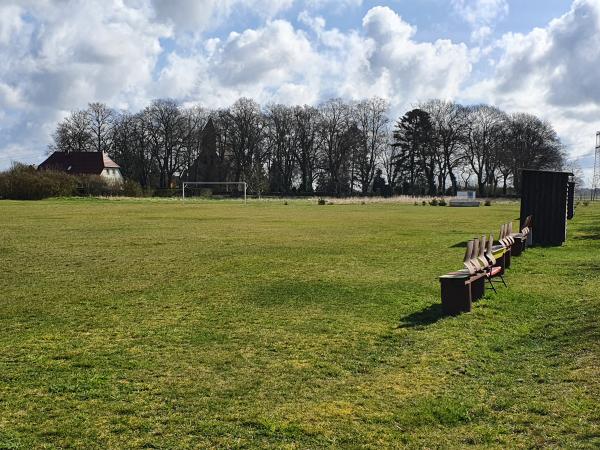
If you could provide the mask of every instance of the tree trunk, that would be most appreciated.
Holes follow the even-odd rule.
[[[485,183],[480,181],[478,181],[478,185],[479,195],[481,197],[485,197],[486,191],[485,187]]]
[[[458,184],[457,179],[455,175],[452,171],[453,170],[449,170],[449,176],[451,181],[452,187],[452,195],[456,195],[458,191]]]
[[[480,197],[485,197],[486,193],[486,184],[482,174],[477,172],[478,193]]]

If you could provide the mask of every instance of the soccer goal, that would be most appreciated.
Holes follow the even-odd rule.
[[[247,202],[247,182],[192,182],[184,181],[182,184],[182,200],[194,196],[206,194],[202,191],[210,191],[211,196],[215,191],[221,195],[230,195],[243,194],[243,200],[245,205]]]

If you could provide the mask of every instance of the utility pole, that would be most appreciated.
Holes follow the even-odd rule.
[[[597,191],[600,187],[600,131],[596,133],[595,159],[593,180],[592,181],[592,190],[591,194],[592,200],[597,200]]]

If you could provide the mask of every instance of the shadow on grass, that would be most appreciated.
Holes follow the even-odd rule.
[[[600,240],[600,232],[596,233],[591,233],[579,234],[574,236],[573,239],[578,240]]]
[[[444,317],[441,304],[436,303],[427,307],[420,311],[408,315],[403,318],[397,328],[410,328],[427,326],[437,322]]]
[[[449,247],[450,248],[466,248],[468,241],[461,241],[463,242],[459,242]]]

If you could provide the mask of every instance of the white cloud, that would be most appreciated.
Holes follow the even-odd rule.
[[[5,168],[11,167],[11,163],[27,161],[31,163],[38,163],[42,162],[41,154],[37,151],[31,149],[25,146],[18,144],[8,144],[0,153],[0,167]]]
[[[0,6],[0,46],[8,45],[14,35],[18,33],[22,28],[24,24],[21,16],[23,12],[19,6],[14,4],[4,4]]]
[[[477,42],[481,42],[485,40],[492,35],[493,31],[489,26],[481,26],[473,31],[471,34],[471,38],[472,40]]]
[[[403,106],[413,102],[431,97],[449,98],[457,95],[462,84],[471,72],[468,47],[463,44],[455,44],[448,40],[438,40],[434,42],[417,42],[413,38],[416,29],[389,8],[379,7],[369,10],[362,22],[368,39],[374,44],[368,58],[370,81],[380,86],[384,84],[388,85],[387,97],[393,98],[395,102]]]
[[[503,36],[496,44],[500,54],[493,75],[469,88],[467,98],[482,98],[510,111],[525,111],[537,114],[551,121],[567,145],[570,154],[575,157],[588,154],[593,146],[596,128],[600,128],[600,84],[597,76],[600,57],[600,0],[576,0],[568,13],[552,21],[545,28],[537,28],[526,34],[510,33]]]
[[[241,96],[251,96],[261,102],[314,103],[331,96],[355,98],[377,95],[393,99],[399,109],[423,97],[456,95],[470,70],[467,47],[442,40],[431,43],[414,41],[415,28],[389,8],[375,7],[365,15],[361,30],[342,31],[327,27],[324,19],[307,12],[300,17],[306,23],[312,23],[316,36],[296,28],[286,20],[268,20],[261,26],[231,33],[225,38],[204,38],[163,56],[160,72],[155,68],[162,51],[159,38],[178,37],[171,25],[203,27],[201,18],[226,17],[236,0],[221,2],[162,2],[158,0],[112,0],[94,2],[79,0],[47,0],[28,4],[26,9],[14,2],[1,10],[9,20],[0,19],[2,42],[11,41],[10,52],[5,46],[0,64],[0,107],[10,120],[4,120],[4,135],[0,139],[0,151],[9,152],[31,145],[42,155],[55,123],[72,109],[79,108],[92,101],[102,101],[119,108],[141,109],[151,98],[170,96],[188,103],[200,103],[212,107],[229,105]],[[273,11],[290,6],[289,0],[252,0],[244,5],[268,5]],[[313,2],[309,8],[324,7],[325,2]],[[29,20],[22,20],[26,10]],[[353,0],[344,4],[361,4]]]
[[[379,41],[395,41],[393,40],[405,41],[411,38],[416,31],[416,28],[407,23],[389,7],[378,6],[369,10],[363,19],[363,27],[369,36]]]
[[[318,34],[325,28],[326,22],[324,18],[320,16],[313,17],[307,10],[303,10],[298,16],[298,20],[302,23],[306,25],[311,30]]]
[[[18,89],[11,86],[0,81],[0,110],[9,109],[19,108],[24,106],[24,104],[21,93]]]
[[[600,0],[576,0],[568,13],[550,23],[546,28],[534,30],[528,34],[511,34],[505,35],[499,45],[503,51],[503,55],[498,64],[498,78],[499,86],[502,91],[509,92],[528,85],[537,90],[545,89],[547,101],[554,105],[567,107],[588,103],[600,104],[600,83],[598,83],[598,63],[600,56]]]
[[[218,56],[214,61],[216,75],[226,85],[238,85],[253,84],[257,81],[266,82],[275,85],[297,76],[301,76],[309,65],[317,63],[317,55],[313,52],[311,44],[303,32],[294,30],[289,22],[281,20],[269,22],[262,28],[255,30],[250,29],[240,33],[232,33],[221,48]]]
[[[232,32],[225,40],[213,39],[207,42],[202,49],[188,56],[172,55],[168,58],[168,63],[161,72],[157,92],[164,93],[190,101],[197,101],[211,107],[220,107],[231,103],[240,96],[249,96],[263,102],[274,100],[285,102],[314,102],[319,94],[318,75],[322,62],[319,55],[303,31],[295,30],[289,22],[281,20],[274,20],[257,29],[248,29],[240,33]]]
[[[240,95],[251,96],[262,102],[277,101],[292,103],[315,103],[327,97],[338,96],[355,99],[375,95],[392,99],[398,110],[416,101],[431,97],[455,97],[471,70],[468,48],[443,39],[432,43],[414,41],[415,28],[406,22],[390,8],[377,7],[368,11],[363,20],[363,30],[346,32],[325,28],[325,21],[302,13],[301,20],[312,25],[317,35],[315,42],[303,31],[295,30],[289,22],[281,20],[268,21],[263,27],[230,34],[225,41],[212,41],[207,51],[185,57],[172,57],[161,73],[160,82],[167,80],[184,80],[176,83],[169,81],[166,85],[194,86],[185,99],[191,101],[196,100],[212,106],[221,106]],[[188,75],[196,70],[196,82]],[[162,92],[175,92],[165,87]]]
[[[507,0],[452,0],[452,5],[457,14],[463,18],[473,29],[471,36],[472,41],[481,42],[492,34],[493,25],[507,15],[509,11],[509,6]]]
[[[177,54],[173,53],[168,56],[167,60],[167,64],[160,73],[156,84],[153,88],[156,97],[163,97],[184,99],[196,89],[198,81],[198,74],[206,70],[205,63],[202,58],[184,58]]]
[[[477,25],[483,23],[490,23],[501,17],[505,16],[509,10],[509,6],[507,0],[452,0],[452,3],[456,11],[469,23],[473,25]]]
[[[171,35],[169,28],[151,21],[151,10],[143,2],[116,0],[97,1],[71,0],[42,0],[38,1],[5,1],[0,8],[0,105],[5,115],[0,140],[0,153],[7,153],[23,155],[27,148],[40,154],[44,152],[55,123],[71,109],[82,107],[92,101],[103,101],[115,106],[142,104],[147,100],[145,91],[153,81],[153,71],[161,50],[159,38]]]
[[[232,15],[239,14],[251,15],[267,20],[275,18],[282,13],[292,8],[293,4],[302,5],[308,10],[319,10],[325,8],[341,12],[348,8],[357,7],[362,4],[362,0],[309,0],[304,2],[297,0],[151,0],[157,19],[172,24],[180,30],[184,31],[199,32],[213,29],[221,25]]]
[[[147,9],[126,7],[121,0],[113,0],[95,3],[72,0],[59,3],[62,7],[54,3],[40,3],[27,9],[31,24],[26,27],[10,48],[3,51],[3,61],[0,66],[0,75],[5,84],[20,92],[24,101],[31,106],[68,109],[80,106],[90,98],[110,102],[128,94],[133,95],[151,81],[156,59],[161,51],[158,38],[169,35],[169,30],[150,22]]]
[[[39,163],[55,125],[71,109],[80,108],[92,101],[103,101],[117,108],[142,109],[152,98],[170,97],[211,107],[227,106],[241,96],[254,97],[258,102],[316,103],[328,97],[339,96],[356,99],[376,95],[391,100],[394,114],[401,114],[416,102],[434,97],[493,103],[507,110],[533,112],[551,120],[575,156],[589,153],[600,112],[600,85],[597,81],[597,62],[600,58],[600,0],[575,0],[570,11],[545,26],[526,33],[507,34],[494,43],[489,42],[496,22],[506,15],[508,6],[504,0],[453,0],[453,6],[472,28],[475,47],[443,39],[421,42],[414,26],[389,7],[372,7],[354,29],[338,29],[324,9],[360,6],[361,0],[315,0],[303,3],[291,0],[27,0],[4,0],[0,5],[0,167],[5,167],[11,159],[23,158]],[[250,13],[257,25],[216,37],[207,32],[237,14]],[[294,28],[291,22],[280,17],[282,12],[302,10],[297,19],[306,30]],[[171,39],[176,50],[166,51],[161,47],[161,38]],[[483,80],[476,61],[491,61]],[[192,33],[193,39],[181,38]]]

